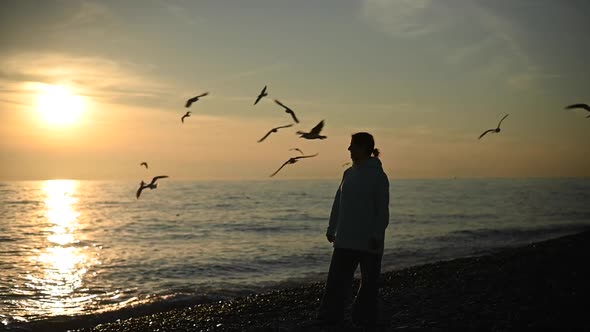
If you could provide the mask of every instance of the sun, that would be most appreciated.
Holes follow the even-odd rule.
[[[45,85],[41,87],[37,100],[37,109],[45,122],[53,126],[59,126],[59,127],[71,125],[77,122],[85,108],[84,97],[73,94],[69,88],[65,86],[55,85]]]

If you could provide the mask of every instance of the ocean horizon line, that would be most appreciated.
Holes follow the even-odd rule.
[[[586,176],[459,176],[437,177],[400,177],[390,176],[389,181],[419,181],[430,180],[434,181],[439,180],[482,180],[486,179],[493,180],[512,180],[516,179],[533,180],[537,179],[541,180],[576,179],[590,179],[590,175]],[[258,177],[254,178],[175,178],[172,176],[165,181],[170,182],[271,182],[314,181],[339,181],[341,177],[312,177],[272,178],[274,179]],[[77,178],[58,177],[54,178],[22,179],[0,179],[0,183],[17,182],[33,182],[56,181],[106,182],[131,182],[136,180],[117,178]]]

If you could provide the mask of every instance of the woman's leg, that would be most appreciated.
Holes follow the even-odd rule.
[[[318,313],[318,319],[337,323],[343,321],[344,315],[344,310],[347,303],[347,299],[351,291],[353,276],[359,262],[359,256],[358,252],[352,250],[335,248],[333,252],[324,294],[320,306]]]
[[[352,317],[354,322],[363,325],[375,325],[378,319],[378,293],[379,287],[378,283],[381,270],[381,266],[382,254],[364,253],[363,254],[360,261],[361,273],[361,285],[357,294],[353,307]]]

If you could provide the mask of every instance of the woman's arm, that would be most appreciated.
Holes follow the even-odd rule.
[[[329,241],[332,242],[334,241],[336,234],[336,227],[337,227],[340,210],[340,204],[341,190],[344,179],[347,171],[345,171],[342,179],[335,196],[332,207],[329,220],[329,225],[326,232],[326,235]]]
[[[385,230],[389,223],[389,182],[386,174],[382,172],[378,180],[377,185],[375,199],[376,216],[375,223],[375,238],[380,241],[384,238]]]

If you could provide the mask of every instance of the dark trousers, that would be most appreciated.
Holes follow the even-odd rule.
[[[352,283],[355,271],[360,263],[361,269],[361,284],[352,308],[352,318],[355,323],[366,325],[375,324],[378,318],[378,283],[381,267],[382,254],[371,253],[348,249],[335,248],[332,257],[324,295],[321,302],[318,314],[319,319],[332,321],[336,323],[343,321],[345,308],[352,290]]]

